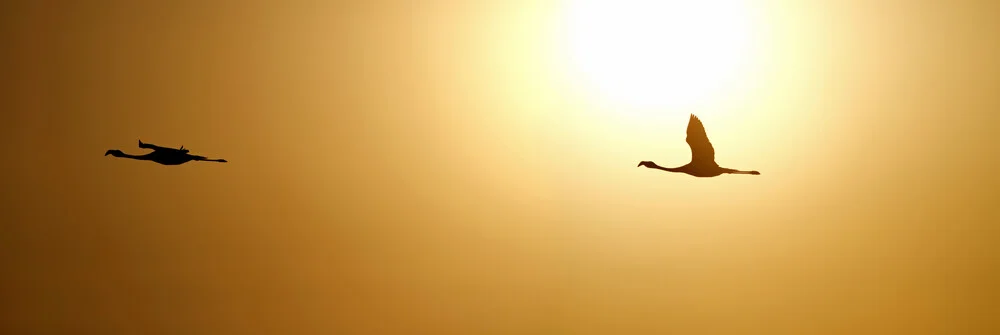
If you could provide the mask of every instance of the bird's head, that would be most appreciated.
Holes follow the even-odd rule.
[[[644,167],[642,166],[649,168],[656,166],[656,164],[651,161],[642,161],[636,166],[639,167]]]
[[[115,157],[122,155],[122,152],[119,150],[111,149],[113,150],[109,150],[103,155],[105,156],[110,155],[117,156]]]

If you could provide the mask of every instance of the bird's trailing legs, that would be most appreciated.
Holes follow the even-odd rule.
[[[193,156],[193,160],[198,161],[205,161],[220,162],[224,163],[228,162],[227,160],[223,159],[210,159],[203,156]]]
[[[745,174],[756,175],[760,175],[760,172],[754,170],[750,171],[742,171],[740,170],[723,168],[724,173],[735,174]]]

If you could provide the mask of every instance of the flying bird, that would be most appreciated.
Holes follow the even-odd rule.
[[[199,161],[228,162],[224,159],[210,159],[203,156],[192,155],[182,145],[179,149],[162,147],[151,144],[144,143],[139,139],[139,147],[146,149],[153,149],[153,152],[143,155],[132,155],[124,153],[122,151],[113,149],[106,152],[104,156],[111,155],[115,157],[152,161],[164,165],[177,165],[192,161]]]
[[[686,141],[690,146],[692,154],[692,158],[691,162],[683,166],[675,168],[662,167],[657,165],[651,161],[641,161],[637,167],[643,166],[664,171],[685,173],[697,177],[714,177],[723,174],[744,174],[759,175],[759,171],[744,171],[720,167],[715,161],[715,151],[707,136],[705,129],[701,121],[695,115],[691,114],[687,130],[687,136]]]

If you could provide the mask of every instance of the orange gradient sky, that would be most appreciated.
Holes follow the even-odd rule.
[[[714,6],[653,8],[633,0],[633,11],[585,0],[547,1],[91,1],[11,1],[0,4],[0,36],[8,47],[0,56],[4,79],[0,227],[0,334],[1000,334],[1000,176],[1000,1],[871,1],[713,0]],[[690,113],[701,116],[723,167],[762,171],[760,176],[727,175],[705,179],[635,167],[641,159],[678,167],[691,159],[684,132]],[[226,164],[194,162],[174,167],[101,156],[109,148],[139,154],[138,140],[229,160]]]

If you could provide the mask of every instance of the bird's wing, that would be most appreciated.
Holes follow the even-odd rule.
[[[169,150],[176,150],[178,149],[163,147],[153,144],[142,142],[140,139],[139,144],[139,148],[152,149],[156,151],[164,150],[168,151]]]
[[[687,136],[686,141],[690,146],[692,154],[692,164],[699,164],[716,165],[714,160],[715,152],[702,123],[693,113],[690,118],[687,130]]]
[[[146,143],[142,143],[139,148],[147,148],[152,149],[155,151],[167,152],[184,154],[190,151],[182,146],[179,150],[178,148],[163,147],[152,144]]]

